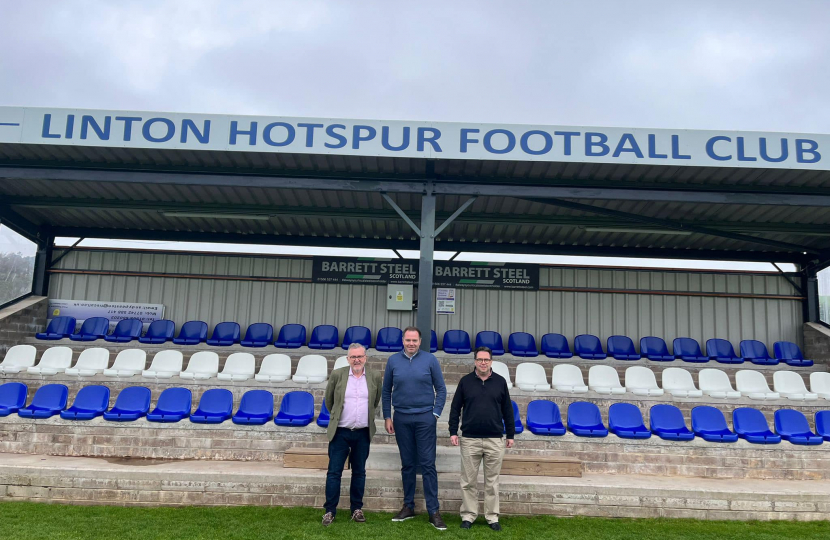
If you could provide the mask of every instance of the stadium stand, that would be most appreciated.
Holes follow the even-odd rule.
[[[567,339],[562,334],[554,333],[548,333],[543,336],[540,343],[541,352],[546,356],[552,358],[572,358],[573,354],[570,349]]]
[[[320,412],[315,423],[319,426],[323,428],[327,428],[329,424],[330,420],[330,412],[327,407],[324,398],[321,405]]]
[[[498,361],[493,361],[491,367],[492,371],[497,374],[501,376],[505,379],[508,389],[512,389],[513,385],[510,375],[509,369],[505,363]]]
[[[574,353],[584,359],[604,359],[608,357],[603,351],[599,338],[590,334],[583,334],[575,337],[574,342]]]
[[[36,334],[35,337],[40,340],[59,340],[70,336],[75,331],[76,323],[76,318],[64,316],[60,316],[52,319],[49,323],[45,332]]]
[[[0,385],[0,417],[5,417],[17,412],[21,408],[25,406],[28,392],[28,386],[19,382],[8,382]]]
[[[513,411],[513,418],[515,434],[519,434],[523,432],[524,428],[521,418],[518,406],[516,402],[511,400],[512,407]],[[506,434],[506,427],[505,432]]]
[[[779,341],[774,343],[774,354],[777,359],[782,360],[787,364],[794,367],[806,367],[813,366],[814,364],[813,360],[805,359],[798,345],[794,343],[786,341]]]
[[[15,374],[26,371],[26,368],[34,366],[36,358],[37,352],[36,348],[32,345],[23,345],[12,346],[7,352],[0,366],[0,374]]]
[[[161,319],[151,322],[144,336],[139,337],[139,342],[143,344],[161,344],[173,340],[175,332],[175,325],[174,321]]]
[[[711,368],[706,368],[699,371],[698,376],[700,389],[704,394],[714,398],[727,399],[736,399],[741,397],[741,392],[736,391],[732,386],[728,375],[722,370]]]
[[[779,409],[774,414],[774,420],[775,432],[783,439],[797,445],[819,445],[823,443],[823,437],[818,435],[810,430],[809,424],[805,416],[802,412],[790,409]]]
[[[255,358],[253,354],[249,353],[237,352],[229,355],[226,360],[222,371],[216,376],[220,380],[233,381],[235,382],[246,381],[255,377]]]
[[[17,412],[20,417],[27,418],[48,418],[58,414],[66,407],[68,396],[68,389],[65,385],[59,384],[47,384],[37,389],[30,405],[25,407],[20,408]]]
[[[216,377],[218,373],[219,360],[218,353],[211,351],[200,351],[193,354],[189,360],[186,369],[179,374],[180,378],[184,379],[201,380],[206,380]]]
[[[150,379],[169,379],[180,374],[183,368],[183,355],[181,351],[169,349],[160,351],[154,355],[150,367],[146,370],[142,371],[142,377]]]
[[[757,365],[775,365],[779,363],[778,359],[770,357],[766,347],[762,342],[755,340],[743,340],[740,344],[740,348],[741,356]]]
[[[651,437],[651,431],[646,428],[642,414],[639,408],[632,404],[628,403],[613,403],[609,409],[609,418],[608,431],[621,438],[630,439],[646,439]]]
[[[109,363],[110,351],[104,348],[96,347],[86,349],[81,352],[74,366],[65,369],[65,374],[70,376],[87,377],[92,377],[101,373],[109,367]]]
[[[588,386],[590,390],[602,394],[607,394],[620,395],[626,393],[626,389],[621,385],[618,373],[616,369],[607,365],[595,365],[590,367],[588,378]]]
[[[671,361],[675,360],[675,356],[669,353],[666,343],[662,338],[651,336],[640,338],[640,348],[641,356],[653,361]]]
[[[822,436],[825,441],[830,441],[830,411],[820,411],[815,413],[815,417],[816,433],[821,436]]]
[[[810,388],[811,392],[816,394],[821,398],[828,400],[830,400],[830,373],[826,372],[814,372],[810,374]]]
[[[588,393],[588,387],[584,382],[580,368],[574,365],[568,364],[558,364],[553,367],[552,374],[551,385],[555,390],[570,393]]]
[[[277,383],[287,381],[291,376],[291,361],[290,357],[284,354],[269,354],[262,359],[259,372],[255,376],[255,380],[263,382]]]
[[[500,356],[505,354],[505,351],[501,334],[493,331],[481,331],[476,335],[475,344],[475,348],[484,347],[488,347],[491,351],[493,356]]]
[[[403,350],[403,335],[401,329],[393,327],[385,327],[380,329],[377,335],[375,348],[377,351],[388,352],[398,352]]]
[[[78,332],[70,334],[69,338],[73,341],[95,341],[99,339],[103,339],[107,334],[109,330],[109,320],[104,317],[92,317],[84,320]]]
[[[540,364],[529,362],[519,364],[516,368],[515,376],[514,385],[522,390],[531,391],[545,391],[550,389],[544,367]]]
[[[240,345],[247,347],[265,347],[271,344],[274,340],[273,334],[274,334],[272,325],[267,323],[256,323],[248,326],[244,339],[240,340]]]
[[[633,341],[630,337],[621,335],[612,335],[607,340],[607,354],[612,356],[618,360],[638,360],[642,357],[636,352]]]
[[[73,420],[90,420],[98,416],[102,416],[109,406],[110,394],[110,389],[102,385],[91,385],[83,387],[79,390],[73,402],[72,406],[60,412],[60,417],[64,419]]]
[[[661,396],[665,393],[657,384],[654,372],[649,368],[642,366],[631,366],[626,369],[625,374],[625,387],[627,392],[642,396]]]
[[[789,400],[814,400],[818,399],[818,395],[808,391],[801,376],[795,372],[789,371],[776,371],[773,375],[774,391]]]
[[[146,352],[141,349],[124,349],[118,353],[111,367],[103,370],[103,375],[113,377],[129,377],[141,374],[144,370],[146,366]]]
[[[186,388],[176,387],[164,389],[159,396],[156,407],[147,416],[147,420],[151,422],[169,423],[178,422],[190,415],[192,404],[192,394],[190,390]]]
[[[338,343],[338,329],[332,325],[320,325],[313,328],[308,344],[308,348],[327,350],[334,349]]]
[[[346,329],[341,346],[343,350],[347,349],[353,343],[357,343],[363,346],[367,350],[371,348],[372,340],[371,330],[364,326],[353,326]]]
[[[739,370],[735,375],[736,387],[737,391],[751,399],[762,400],[772,400],[779,399],[780,395],[770,389],[764,375],[757,371],[753,370]]]
[[[251,425],[263,425],[272,419],[274,414],[274,397],[271,392],[264,390],[249,390],[242,396],[238,410],[232,417],[232,422],[236,424]]]
[[[443,351],[452,354],[469,354],[472,349],[469,335],[466,331],[460,330],[449,330],[444,333],[443,340]]]
[[[671,367],[663,370],[661,377],[662,381],[662,389],[667,392],[676,397],[691,398],[703,396],[703,392],[695,387],[694,381],[690,372],[682,368]]]
[[[511,355],[522,357],[537,357],[539,353],[536,347],[535,339],[531,334],[524,332],[514,332],[509,335],[508,342],[508,349]]]
[[[526,423],[529,430],[536,435],[553,436],[559,436],[566,434],[566,429],[562,422],[560,411],[556,403],[549,400],[533,400],[527,405],[526,419]]]
[[[729,341],[722,339],[709,339],[706,343],[706,352],[709,357],[720,363],[729,364],[739,364],[744,363],[745,359],[736,355],[733,346]]]
[[[207,338],[208,324],[202,321],[188,321],[181,326],[178,337],[173,339],[173,343],[179,345],[194,345],[206,341]]]
[[[103,420],[119,422],[131,422],[145,416],[149,411],[151,396],[151,392],[149,388],[141,386],[131,386],[123,389],[118,395],[114,405],[110,410],[103,413]]]
[[[28,374],[46,376],[62,373],[71,365],[72,355],[72,349],[64,346],[56,346],[48,349],[43,353],[38,364],[34,366],[28,367],[26,371]]]
[[[231,418],[233,410],[233,395],[228,389],[212,388],[203,393],[196,410],[191,414],[189,418],[192,423],[211,424],[219,424]]]
[[[328,371],[328,366],[326,358],[320,355],[306,355],[300,358],[295,372],[292,378],[293,382],[304,383],[321,383],[327,381]]]
[[[222,322],[215,326],[210,338],[207,339],[206,344],[212,346],[229,346],[240,342],[241,329],[239,324],[235,322]]]
[[[138,319],[125,319],[118,322],[112,334],[104,336],[105,341],[116,343],[127,343],[139,338],[141,335],[143,328],[143,323]]]
[[[753,408],[737,408],[733,410],[733,427],[739,438],[742,438],[751,443],[758,444],[775,444],[780,443],[781,437],[775,434],[770,430],[766,419],[761,411]]]
[[[571,403],[568,407],[567,418],[567,422],[568,430],[580,437],[606,437],[609,433],[602,421],[602,417],[599,409],[595,403],[580,401]]]
[[[710,358],[702,353],[699,343],[695,339],[684,337],[673,339],[673,351],[676,358],[687,362],[702,363],[709,362]]]
[[[303,347],[306,343],[306,327],[300,324],[292,324],[284,324],[280,330],[276,341],[275,346],[279,348],[288,348],[290,349]]]
[[[292,391],[284,395],[281,402],[279,410],[274,419],[275,424],[279,425],[299,427],[308,425],[314,419],[314,399],[311,393],[303,391]]]
[[[651,407],[649,414],[651,431],[664,440],[677,441],[689,441],[695,438],[695,434],[686,426],[682,411],[675,406],[666,404],[659,404]]]
[[[711,406],[697,406],[692,409],[692,428],[695,435],[700,437],[707,441],[714,442],[736,442],[738,439],[738,435],[730,430],[727,425],[725,417],[721,411]]]

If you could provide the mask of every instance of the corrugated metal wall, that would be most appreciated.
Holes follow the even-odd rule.
[[[701,341],[714,337],[726,338],[736,345],[742,339],[758,339],[770,345],[777,340],[801,341],[802,309],[799,301],[784,299],[713,297],[574,291],[496,291],[457,289],[457,314],[436,316],[436,329],[440,337],[448,329],[461,328],[473,336],[480,330],[497,330],[506,338],[513,331],[528,331],[538,338],[548,332],[560,332],[570,339],[581,333],[597,334],[603,341],[612,334],[625,334],[635,339],[652,334],[670,340],[684,335]],[[158,277],[52,274],[49,297],[77,300],[163,303],[166,317],[179,324],[192,319],[205,320],[211,325],[227,320],[238,321],[244,327],[253,322],[271,322],[276,328],[285,323],[301,323],[310,328],[319,324],[335,324],[342,331],[350,325],[365,325],[375,331],[385,326],[403,327],[414,322],[414,313],[386,311],[385,287],[370,286]],[[541,287],[561,288],[707,292],[758,295],[798,295],[782,276],[664,271],[543,267],[540,273]],[[310,279],[312,260],[241,256],[141,253],[78,250],[60,260],[58,269],[179,274]]]

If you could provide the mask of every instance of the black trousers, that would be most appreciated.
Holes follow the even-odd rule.
[[[421,467],[424,495],[427,509],[430,514],[437,512],[439,508],[436,466],[435,468],[437,438],[436,429],[437,420],[431,411],[422,413],[410,414],[394,413],[393,422],[397,445],[399,449],[402,465],[401,473],[404,492],[404,505],[414,510],[414,499],[417,467]]]
[[[335,514],[340,499],[341,481],[346,459],[349,458],[351,467],[350,502],[351,512],[363,508],[363,499],[365,488],[366,473],[365,464],[369,454],[370,446],[370,440],[369,427],[353,430],[346,428],[337,428],[334,438],[330,441],[328,449],[329,460],[325,491],[326,499],[324,507],[325,511]]]

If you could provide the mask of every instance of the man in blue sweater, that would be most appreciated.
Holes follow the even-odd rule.
[[[384,374],[382,393],[382,405],[386,431],[390,434],[395,434],[402,464],[401,474],[404,492],[404,507],[391,521],[404,521],[415,516],[414,507],[414,496],[416,481],[416,466],[421,465],[424,494],[430,522],[436,529],[447,530],[439,512],[437,473],[435,465],[437,436],[436,431],[437,420],[443,409],[446,399],[446,388],[439,363],[433,354],[420,350],[421,332],[417,327],[407,327],[403,334],[404,350],[389,357]],[[392,418],[392,406],[396,410]]]

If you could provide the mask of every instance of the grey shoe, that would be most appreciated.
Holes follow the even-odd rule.
[[[332,512],[329,512],[325,513],[322,519],[322,525],[326,527],[327,527],[332,524],[335,518],[335,516]]]
[[[356,509],[352,514],[351,520],[352,520],[359,523],[365,523],[366,519],[364,514],[361,509]]]
[[[401,522],[412,518],[416,515],[413,509],[406,506],[404,506],[399,513],[392,518],[392,522]]]

